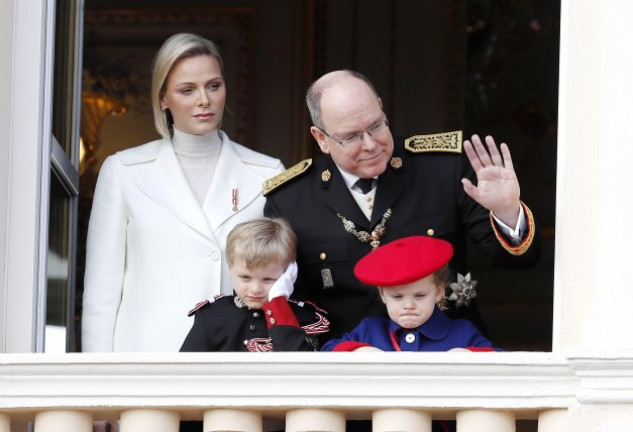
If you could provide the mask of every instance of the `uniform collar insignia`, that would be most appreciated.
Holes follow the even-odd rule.
[[[321,186],[324,190],[325,189],[329,188],[329,184],[331,177],[331,172],[327,169],[325,169],[321,174],[321,182],[322,182]]]
[[[401,168],[403,163],[401,158],[399,157],[392,157],[390,161],[390,166],[395,169],[399,169]]]

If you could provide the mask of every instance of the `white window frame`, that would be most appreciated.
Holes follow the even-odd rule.
[[[0,23],[13,30],[10,41],[8,102],[9,110],[7,142],[8,155],[5,261],[3,286],[4,304],[4,316],[0,352],[42,352],[44,348],[44,328],[46,317],[46,299],[50,174],[53,165],[62,174],[64,186],[78,187],[78,178],[74,178],[72,165],[76,166],[78,161],[64,161],[64,152],[54,140],[52,134],[52,111],[56,2],[52,0],[32,0],[27,2],[16,0],[2,7],[6,14]],[[78,115],[74,122],[79,127]]]

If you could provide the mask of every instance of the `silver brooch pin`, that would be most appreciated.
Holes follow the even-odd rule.
[[[453,291],[447,300],[455,301],[456,308],[463,306],[461,305],[469,306],[471,300],[477,297],[476,288],[478,282],[475,280],[471,280],[471,276],[470,272],[464,276],[458,273],[457,276],[457,281],[449,284],[449,288]]]

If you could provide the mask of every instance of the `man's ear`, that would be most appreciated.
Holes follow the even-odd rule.
[[[322,152],[326,154],[329,154],[330,152],[328,144],[326,140],[326,136],[318,127],[314,126],[310,127],[310,131],[313,137],[314,137]]]

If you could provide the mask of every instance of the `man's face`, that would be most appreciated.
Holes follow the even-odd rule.
[[[362,178],[369,178],[377,176],[384,172],[393,152],[394,144],[392,135],[388,127],[382,128],[381,132],[370,135],[364,131],[375,127],[386,120],[380,100],[365,83],[355,78],[346,78],[324,91],[321,100],[321,112],[323,124],[323,130],[313,126],[311,130],[323,153],[330,154],[337,166],[347,172]],[[344,142],[342,146],[337,140],[344,140],[362,132],[362,139],[352,144]]]
[[[418,327],[427,321],[431,317],[436,303],[442,298],[443,288],[435,284],[435,276],[433,274],[409,284],[388,288],[378,287],[381,298],[385,304],[390,318],[404,328],[412,329]]]

